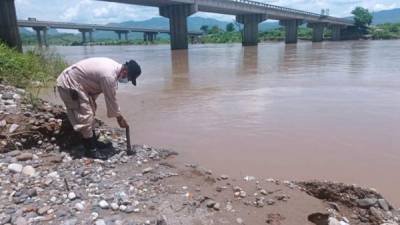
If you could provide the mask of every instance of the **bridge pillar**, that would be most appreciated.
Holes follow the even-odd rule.
[[[312,42],[322,42],[324,39],[324,29],[326,25],[327,24],[321,23],[308,23],[307,26],[313,30],[312,37]]]
[[[82,35],[82,43],[85,44],[87,42],[86,37],[86,31],[81,31],[83,30],[80,31]]]
[[[118,40],[121,40],[122,39],[121,34],[122,33],[118,31],[114,31],[116,32],[118,36]]]
[[[126,32],[125,31],[124,36],[125,41],[128,41],[128,32]]]
[[[159,8],[159,11],[161,16],[169,18],[170,28],[171,50],[183,49],[188,49],[188,38],[187,17],[191,15],[197,11],[197,5],[185,4],[181,4],[179,5],[173,5],[163,6]]]
[[[37,27],[33,27],[33,28],[36,32],[36,35],[39,48],[42,48],[43,45],[42,40],[41,32],[42,28]]]
[[[93,31],[89,31],[88,34],[89,32],[89,41],[91,44],[94,40],[93,39]]]
[[[14,0],[1,0],[0,3],[0,39],[4,41],[8,46],[16,48],[18,51],[22,52],[22,47],[17,21],[15,6]]]
[[[253,46],[258,44],[258,24],[263,21],[267,20],[267,16],[264,14],[250,14],[246,15],[240,15],[236,16],[236,21],[244,25],[244,28],[242,38],[242,45],[245,46]]]
[[[340,41],[341,39],[341,31],[343,27],[340,25],[331,25],[330,28],[332,32],[332,39],[330,40],[335,41]]]
[[[290,43],[297,43],[298,31],[298,26],[302,24],[303,22],[302,20],[296,19],[290,19],[288,20],[281,20],[279,23],[280,25],[285,27],[285,42],[289,44]]]
[[[154,43],[155,39],[156,39],[157,33],[155,32],[144,32],[144,42],[147,42],[145,43],[149,42]]]
[[[157,38],[157,33],[156,32],[152,32],[151,35],[151,42],[154,43],[154,42]]]
[[[47,28],[43,28],[43,41],[45,46],[48,47],[49,46],[48,41],[47,33],[48,29]]]

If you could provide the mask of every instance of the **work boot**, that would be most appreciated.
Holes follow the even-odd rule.
[[[101,149],[108,149],[112,148],[112,143],[110,142],[104,142],[96,140],[95,144],[96,148]]]
[[[85,157],[97,159],[106,160],[108,159],[108,156],[101,151],[96,147],[96,143],[97,141],[95,137],[90,137],[92,138],[83,139],[83,144],[85,148]]]

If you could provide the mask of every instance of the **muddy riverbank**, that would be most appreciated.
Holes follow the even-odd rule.
[[[154,148],[149,146],[135,145],[136,154],[132,156],[126,155],[126,140],[120,130],[110,128],[99,121],[97,130],[102,140],[111,142],[118,153],[106,161],[83,158],[78,154],[82,149],[64,114],[63,108],[44,101],[35,109],[24,100],[24,91],[1,85],[0,90],[0,215],[0,224],[69,224],[158,224],[272,224],[276,225],[323,224],[350,224],[397,225],[399,212],[375,190],[337,183],[313,181],[305,182],[280,181],[268,177],[267,170],[264,177],[218,174],[199,165],[180,163],[176,151]]]

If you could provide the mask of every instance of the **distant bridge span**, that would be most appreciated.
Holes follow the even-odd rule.
[[[144,41],[149,41],[151,42],[155,40],[157,34],[162,33],[168,34],[171,32],[167,29],[153,29],[132,27],[112,26],[93,24],[85,24],[65,22],[44,21],[40,21],[35,19],[30,20],[18,20],[18,26],[23,27],[28,27],[32,28],[37,32],[37,36],[39,45],[42,45],[42,37],[41,32],[43,32],[43,41],[46,46],[47,44],[47,30],[51,28],[54,29],[71,29],[78,30],[82,33],[83,43],[87,42],[86,41],[86,33],[90,34],[89,35],[89,41],[93,42],[92,32],[97,31],[113,31],[117,33],[120,40],[122,39],[121,34],[125,34],[125,40],[128,40],[127,34],[130,32],[140,32],[144,34]],[[188,32],[188,36],[197,36],[202,35],[202,32]]]
[[[187,23],[186,18],[191,15],[199,11],[224,14],[235,15],[237,22],[244,24],[243,39],[243,45],[257,45],[258,25],[259,23],[268,19],[279,20],[281,25],[286,27],[286,43],[296,43],[298,26],[305,22],[313,29],[313,41],[323,41],[323,31],[326,26],[332,29],[332,40],[340,40],[340,33],[342,29],[348,26],[353,26],[354,22],[350,20],[313,13],[254,1],[248,0],[98,0],[102,1],[158,7],[160,15],[170,19],[171,41],[171,49],[186,49],[189,45],[186,37],[187,33]]]

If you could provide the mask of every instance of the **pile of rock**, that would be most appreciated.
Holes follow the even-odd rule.
[[[152,216],[148,217],[144,216],[152,211],[154,206],[159,200],[161,195],[165,194],[165,187],[160,186],[155,180],[159,181],[168,177],[177,176],[176,172],[157,163],[158,159],[162,159],[167,155],[172,155],[165,150],[160,150],[143,146],[135,146],[137,156],[129,156],[123,151],[106,161],[85,159],[72,159],[67,153],[54,152],[50,153],[39,150],[33,154],[16,150],[0,155],[0,224],[45,224],[49,223],[62,224],[128,224],[127,221],[132,221],[130,224],[158,224],[159,218]],[[135,221],[128,214],[136,214]]]
[[[305,191],[309,194],[319,199],[327,201],[331,207],[331,212],[334,214],[340,214],[340,204],[352,210],[351,219],[359,221],[360,223],[364,223],[376,225],[397,225],[400,220],[400,211],[395,209],[375,190],[362,188],[355,185],[348,185],[341,183],[314,181],[309,182],[298,182],[297,184]]]

